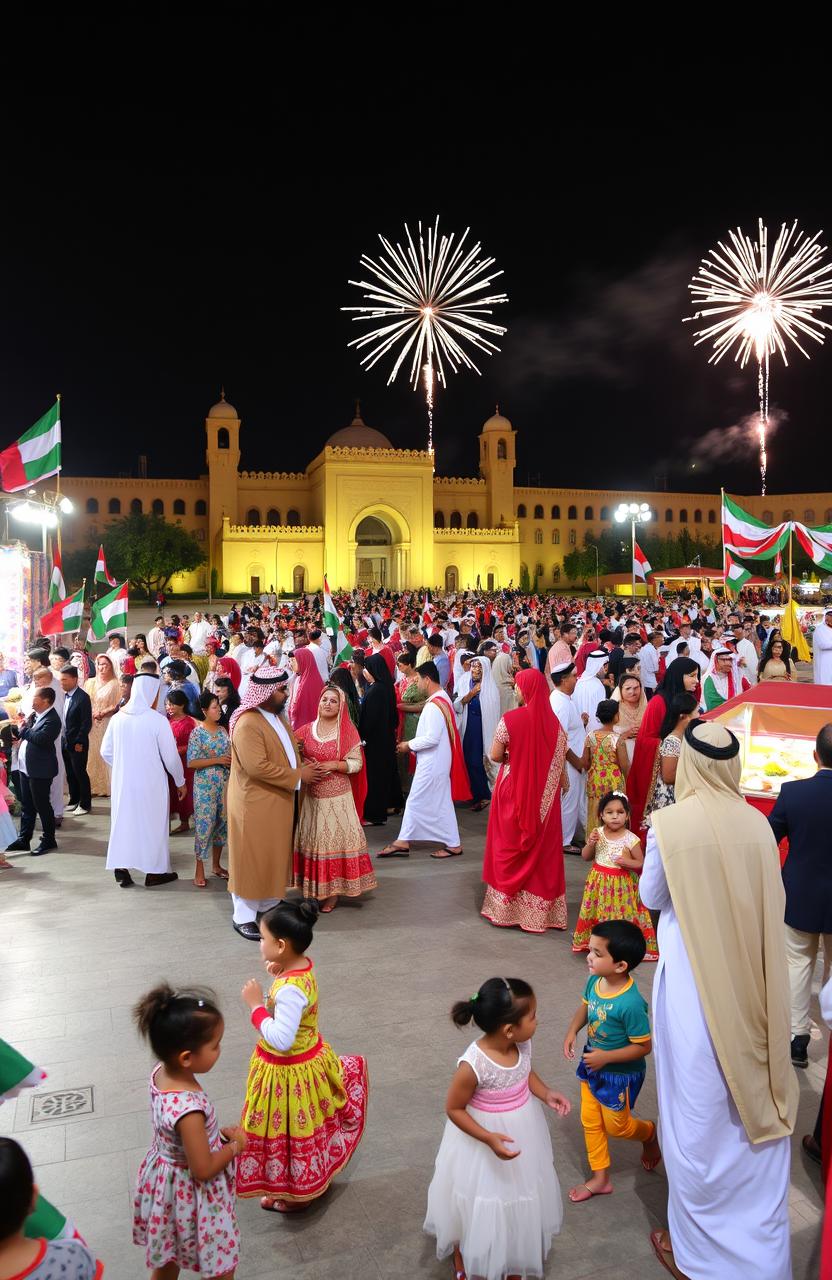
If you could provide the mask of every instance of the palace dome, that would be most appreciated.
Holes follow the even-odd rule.
[[[221,388],[221,400],[210,407],[208,413],[208,417],[215,417],[238,418],[239,416],[236,409],[233,405],[226,401],[225,396],[224,388]]]
[[[357,404],[354,418],[349,426],[339,429],[328,438],[326,445],[330,447],[350,448],[389,449],[393,447],[388,438],[381,432],[365,424],[360,413],[360,405]]]
[[[497,412],[484,423],[483,428],[483,432],[496,431],[509,432],[513,430],[512,422],[499,413],[499,406],[497,406]]]

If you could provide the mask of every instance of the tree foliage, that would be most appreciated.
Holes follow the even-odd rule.
[[[106,555],[109,572],[120,582],[128,578],[132,586],[151,596],[158,590],[166,589],[172,576],[198,568],[205,560],[203,549],[192,534],[177,524],[168,523],[162,516],[132,513],[108,526],[106,534]],[[94,574],[98,548],[96,546],[67,553],[63,561],[64,574],[68,590],[75,588],[84,576],[90,584]]]

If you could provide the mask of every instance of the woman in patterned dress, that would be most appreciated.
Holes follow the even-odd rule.
[[[684,730],[697,711],[698,703],[695,695],[688,693],[676,694],[660,729],[659,765],[655,785],[645,808],[644,826],[649,828],[652,824],[652,814],[659,809],[675,804],[675,781]]]
[[[221,708],[216,695],[204,689],[199,699],[205,718],[203,722],[196,724],[189,737],[187,749],[187,764],[193,775],[193,798],[195,829],[195,851],[196,865],[194,883],[195,887],[206,887],[205,862],[210,847],[213,858],[212,874],[227,881],[229,872],[221,866],[221,850],[227,839],[227,829],[225,799],[231,761],[229,736],[221,722]]]
[[[117,711],[121,697],[121,690],[111,659],[105,654],[98,654],[95,661],[96,675],[85,683],[85,689],[92,702],[93,725],[89,737],[88,773],[90,778],[92,796],[110,796],[110,769],[102,759],[100,749],[110,717]]]
[[[563,856],[560,791],[568,788],[565,765],[568,737],[550,707],[546,679],[540,671],[525,669],[516,674],[516,691],[523,705],[500,718],[489,757],[501,766],[492,794],[482,875],[487,887],[481,913],[496,926],[519,926],[524,931],[541,933],[550,928],[565,929],[567,924],[565,874]]]
[[[377,887],[354,797],[353,779],[358,779],[363,764],[359,735],[350,720],[345,693],[336,686],[328,684],[321,693],[316,720],[299,728],[295,734],[305,762],[319,762],[328,770],[325,778],[307,787],[297,824],[294,860],[294,887],[301,890],[304,897],[318,899],[323,912],[331,912],[337,904],[339,896],[356,897]]]

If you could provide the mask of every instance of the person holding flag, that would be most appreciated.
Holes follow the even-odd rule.
[[[324,593],[323,626],[325,632],[332,637],[333,660],[331,665],[336,666],[349,661],[352,656],[352,646],[348,643],[341,620],[334,605],[326,576],[324,576]]]

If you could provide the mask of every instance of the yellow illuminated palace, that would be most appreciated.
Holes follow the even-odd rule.
[[[190,529],[205,546],[206,566],[172,581],[175,592],[205,592],[214,569],[218,592],[228,596],[258,595],[269,588],[293,593],[320,588],[325,572],[333,589],[361,584],[397,589],[427,585],[451,591],[479,585],[488,590],[519,583],[524,566],[545,590],[564,580],[563,556],[610,526],[617,503],[636,497],[651,504],[655,530],[663,536],[686,528],[720,539],[719,492],[706,494],[559,488],[527,488],[515,486],[516,430],[499,412],[485,422],[479,435],[479,475],[468,478],[435,477],[432,456],[428,451],[395,449],[381,432],[363,423],[358,406],[352,423],[331,435],[303,473],[241,471],[241,419],[224,395],[205,418],[207,474],[197,479],[62,477],[63,489],[76,505],[76,515],[63,524],[63,539],[68,549],[106,542],[107,524],[132,511],[155,512]],[[808,524],[832,523],[832,493],[776,496],[737,496],[743,507],[768,524],[795,516]]]

